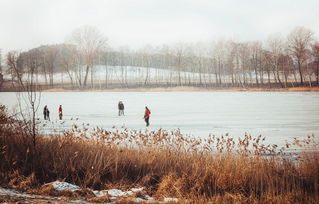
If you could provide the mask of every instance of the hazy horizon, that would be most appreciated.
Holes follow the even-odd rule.
[[[319,6],[319,2],[314,0],[298,1],[283,0],[279,2],[274,0],[266,2],[249,0],[239,1],[230,0],[224,1],[212,1],[206,0],[192,1],[188,0],[184,1],[178,0],[173,1],[163,0],[142,0],[138,1],[128,0],[111,1],[59,0],[55,1],[41,0],[20,1],[16,0],[0,0],[0,17],[1,21],[0,48],[5,52],[12,50],[26,50],[42,45],[63,43],[68,35],[75,29],[84,25],[96,26],[108,39],[110,45],[115,47],[126,46],[133,48],[143,47],[148,44],[155,46],[180,42],[206,42],[220,39],[247,40],[266,40],[269,35],[276,33],[287,35],[294,27],[301,26],[308,28],[316,34],[319,33],[319,22],[314,20],[319,18],[319,14],[316,10]]]

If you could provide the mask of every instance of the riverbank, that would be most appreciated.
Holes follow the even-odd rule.
[[[147,88],[125,88],[103,89],[98,89],[94,90],[88,89],[73,89],[73,90],[61,88],[57,88],[42,90],[45,92],[85,92],[89,91],[96,92],[319,92],[319,87],[302,87],[280,88],[239,88],[231,87],[225,88],[227,87],[215,88],[196,87],[190,86],[192,87],[186,86],[179,86],[175,87],[169,87]]]
[[[180,86],[175,84],[176,85],[160,84],[149,84],[145,85],[141,84],[124,85],[120,84],[111,84],[106,87],[95,84],[93,89],[91,86],[79,88],[80,87],[75,87],[70,84],[55,84],[54,87],[41,83],[43,84],[38,84],[38,88],[45,92],[319,92],[319,86],[315,83],[311,86],[305,86],[301,84],[295,84],[295,86],[280,87],[278,84],[271,84],[270,86],[266,84],[257,86],[258,85],[254,85],[245,87],[235,87],[231,84],[227,84],[220,86],[212,84],[208,85],[184,85]],[[23,90],[21,86],[17,83],[12,84],[12,83],[7,81],[2,84],[0,88],[0,92],[18,92]]]

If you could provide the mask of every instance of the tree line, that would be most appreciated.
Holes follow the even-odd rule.
[[[319,42],[315,40],[313,32],[307,28],[299,27],[292,30],[287,36],[283,37],[279,34],[270,36],[265,42],[255,41],[238,42],[230,40],[222,40],[210,43],[179,43],[172,45],[165,45],[157,47],[147,46],[141,49],[133,50],[126,47],[116,49],[109,47],[107,38],[94,27],[86,26],[72,31],[65,44],[47,45],[38,47],[24,52],[13,51],[7,52],[5,63],[1,71],[9,76],[12,84],[26,80],[31,73],[35,75],[33,79],[39,84],[49,87],[55,87],[62,86],[74,88],[107,88],[117,85],[122,87],[139,86],[196,86],[219,87],[268,87],[317,86],[319,82]],[[137,67],[133,76],[128,67]]]

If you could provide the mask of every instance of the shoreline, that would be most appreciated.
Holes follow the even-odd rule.
[[[43,90],[42,92],[319,92],[319,87],[300,87],[278,88],[236,88],[232,87],[226,88],[210,88],[198,87],[178,86],[176,87],[172,87],[144,88],[124,88],[102,89],[97,89],[93,90],[89,89],[75,89],[73,90],[61,88],[55,88]]]
[[[59,87],[53,88],[45,87],[41,87],[42,92],[319,92],[319,86],[312,86],[314,87],[304,86],[288,87],[284,88],[280,87],[272,87],[270,88],[265,86],[261,87],[215,87],[193,86],[161,86],[155,87],[157,86],[139,87],[119,87],[99,88],[95,89],[89,88],[75,88],[73,89],[69,87],[57,86]],[[0,88],[0,92],[22,92],[22,90],[19,86],[13,87],[8,86],[4,86]]]

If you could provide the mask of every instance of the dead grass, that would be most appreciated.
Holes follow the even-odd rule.
[[[111,201],[109,196],[107,195],[103,195],[105,196],[97,197],[92,197],[88,199],[89,202],[102,203],[106,202],[110,202]]]
[[[97,198],[84,190],[80,192],[65,192],[57,193],[50,186],[42,187],[43,184],[57,180],[62,180],[87,188],[99,190],[113,187],[122,188],[137,186],[145,186],[148,194],[156,198],[175,197],[192,201],[218,203],[316,203],[319,199],[319,157],[317,153],[303,153],[296,159],[285,155],[285,148],[280,148],[275,145],[266,145],[261,142],[265,139],[260,136],[254,138],[248,135],[236,140],[226,135],[219,137],[212,135],[204,139],[185,137],[177,130],[173,132],[162,130],[144,132],[138,131],[108,131],[98,128],[90,134],[85,127],[81,128],[74,126],[62,136],[37,136],[36,149],[32,149],[32,143],[30,138],[23,130],[23,126],[6,115],[4,108],[0,108],[0,181],[1,185],[25,190],[38,189],[35,193],[76,198],[85,197],[93,202],[101,202],[108,201],[109,197]],[[305,140],[295,141],[286,146],[296,145],[317,144],[314,136],[309,136]],[[124,202],[131,202],[132,198]]]

